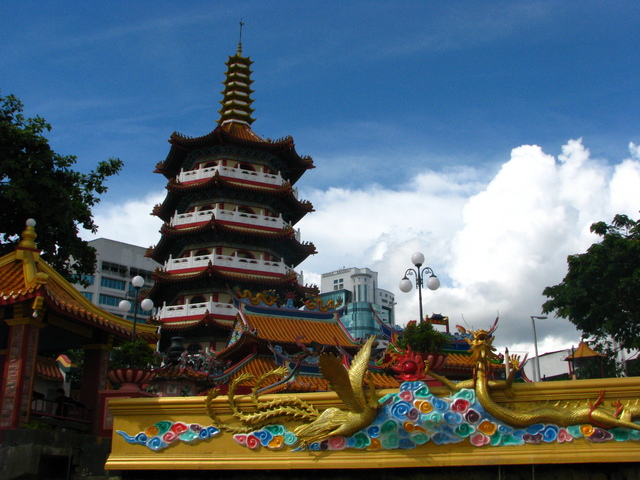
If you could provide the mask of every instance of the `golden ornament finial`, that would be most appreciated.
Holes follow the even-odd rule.
[[[36,245],[35,240],[37,236],[35,229],[36,221],[30,217],[26,222],[26,226],[24,230],[21,235],[21,239],[18,245],[19,248],[32,249],[37,249]]]
[[[239,56],[242,52],[242,29],[244,25],[244,23],[241,17],[241,19],[239,23],[239,39],[237,53]]]

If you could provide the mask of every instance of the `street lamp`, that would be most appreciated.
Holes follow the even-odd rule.
[[[134,302],[134,314],[132,336],[132,343],[136,338],[136,329],[138,309],[138,301],[140,290],[143,286],[145,282],[144,278],[141,276],[136,276],[131,279],[131,284],[134,289],[134,294],[130,290],[125,296],[130,299],[133,296]],[[131,310],[131,302],[125,299],[119,302],[118,309],[125,314]],[[150,311],[154,306],[153,301],[147,298],[140,302],[140,308],[144,311]]]
[[[426,283],[428,288],[431,290],[436,290],[440,287],[440,282],[430,267],[425,267],[421,269],[425,259],[423,253],[417,252],[412,255],[411,260],[416,268],[408,268],[404,276],[399,285],[400,290],[405,293],[408,293],[412,288],[412,283],[408,278],[409,274],[416,277],[416,283],[419,294],[419,303],[420,321],[423,322],[422,294],[423,280],[425,271],[430,275]]]
[[[530,316],[532,321],[534,341],[535,360],[534,365],[534,381],[539,382],[540,380],[540,365],[538,353],[537,342],[537,338],[535,324],[535,320],[538,319],[540,320],[549,318],[546,316]]]

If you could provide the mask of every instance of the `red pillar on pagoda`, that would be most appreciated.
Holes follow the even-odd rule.
[[[3,383],[0,395],[2,403],[0,411],[0,429],[16,428],[28,421],[34,382],[39,333],[44,324],[37,318],[14,318],[5,321],[9,326],[9,340],[3,375]],[[16,310],[22,313],[22,305],[15,305]]]

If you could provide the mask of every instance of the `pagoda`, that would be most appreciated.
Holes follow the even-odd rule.
[[[171,337],[183,337],[189,351],[219,351],[225,347],[238,312],[234,299],[238,292],[267,292],[300,305],[307,294],[317,295],[317,287],[304,287],[302,276],[293,269],[315,251],[313,243],[300,241],[300,232],[293,227],[314,208],[309,201],[299,200],[295,184],[307,170],[314,168],[312,158],[298,155],[291,136],[277,140],[263,139],[252,131],[251,60],[243,55],[240,42],[236,54],[228,58],[218,126],[210,133],[194,139],[174,132],[169,139],[171,147],[166,159],[158,164],[154,171],[167,177],[167,195],[163,202],[154,207],[153,214],[164,220],[159,243],[147,251],[148,256],[164,265],[154,273],[155,285],[147,294],[160,308],[155,318],[161,326],[161,349],[167,349]]]

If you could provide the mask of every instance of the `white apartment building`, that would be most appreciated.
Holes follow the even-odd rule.
[[[134,290],[130,280],[136,276],[144,277],[145,283],[141,291],[150,288],[153,284],[152,276],[154,269],[160,266],[156,261],[144,256],[146,248],[103,238],[99,238],[88,243],[96,249],[97,257],[96,269],[94,275],[84,277],[91,284],[87,287],[82,287],[79,283],[74,286],[88,299],[105,310],[116,315],[123,316],[118,307],[121,300],[128,299],[133,303],[132,293],[126,294]],[[139,310],[138,317],[140,321],[145,315]],[[132,310],[127,318],[133,318]]]

